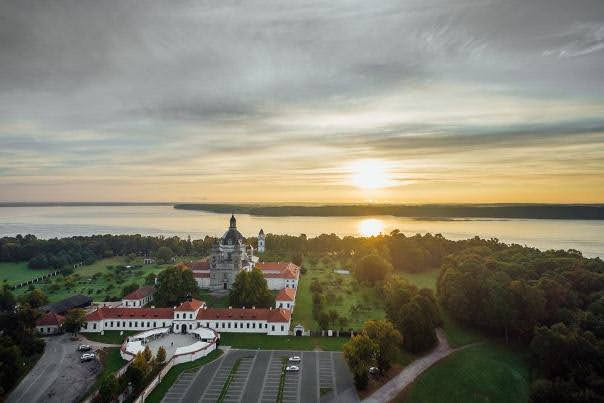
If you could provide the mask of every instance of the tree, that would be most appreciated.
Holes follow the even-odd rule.
[[[322,311],[319,311],[317,315],[316,319],[319,325],[322,330],[326,330],[329,328],[330,320],[330,315]]]
[[[140,387],[141,387],[144,379],[148,373],[150,369],[150,364],[146,360],[142,352],[140,352],[135,355],[131,365],[127,368],[126,376],[132,383],[136,391]]]
[[[115,398],[117,394],[119,389],[119,385],[117,380],[113,374],[107,374],[102,380],[99,387],[99,393],[98,395],[102,402],[107,403],[112,402],[114,398]]]
[[[372,284],[384,281],[388,277],[392,271],[392,265],[382,257],[375,254],[371,254],[362,258],[359,262],[354,273],[357,279],[361,282]]]
[[[334,310],[330,310],[328,313],[329,319],[329,323],[333,326],[335,326],[337,321],[339,317],[338,312]]]
[[[275,306],[275,298],[273,294],[269,289],[265,278],[261,271],[256,268],[250,271],[240,271],[237,275],[233,284],[232,289],[229,294],[229,301],[232,306],[241,307],[245,306],[250,307],[254,306],[264,308],[269,308]]]
[[[174,267],[169,268],[161,272],[158,276],[158,283],[154,297],[155,305],[163,307],[169,307],[177,305],[188,298],[199,294],[199,288],[197,283],[193,276],[192,271],[182,264],[180,264]]]
[[[403,338],[403,345],[405,349],[411,352],[416,353],[424,351],[436,344],[437,339],[434,326],[428,314],[424,312],[421,306],[416,300],[412,301],[402,306],[398,314],[398,318],[395,322],[399,331]]]
[[[147,345],[143,351],[143,356],[146,362],[149,363],[152,361],[153,357],[152,353],[148,345]]]
[[[86,314],[84,310],[80,308],[71,309],[67,314],[65,318],[64,325],[63,325],[65,330],[72,333],[76,335],[82,327],[83,325],[87,323],[85,318]]]
[[[163,364],[165,362],[166,358],[166,351],[163,346],[160,346],[158,350],[156,358],[156,362],[159,364]]]
[[[378,345],[366,334],[362,333],[352,337],[348,342],[343,345],[344,355],[347,361],[353,375],[355,383],[358,389],[365,389],[368,383],[368,374],[369,368],[375,364],[375,357],[378,350]]]
[[[153,273],[149,273],[145,278],[145,285],[155,285],[156,279],[157,276]]]
[[[396,330],[391,322],[386,320],[370,320],[364,323],[363,331],[367,336],[377,344],[376,362],[380,371],[387,371],[391,366],[392,361],[398,356],[400,346],[403,340],[401,334]]]
[[[163,246],[158,249],[157,253],[157,257],[159,261],[163,263],[167,263],[171,260],[174,255],[172,249],[166,246]]]
[[[2,286],[2,289],[0,293],[0,311],[11,311],[14,309],[15,305],[15,298],[9,287],[6,284]]]
[[[41,289],[34,289],[23,297],[23,302],[29,304],[33,308],[37,308],[44,305],[48,302],[48,298]]]

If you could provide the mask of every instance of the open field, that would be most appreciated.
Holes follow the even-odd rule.
[[[428,403],[451,402],[468,403],[491,402],[495,403],[518,402],[527,402],[529,390],[529,371],[527,359],[527,353],[514,351],[510,348],[489,342],[474,346],[453,354],[425,372],[405,391],[395,401],[401,403],[413,403],[417,402]]]
[[[333,269],[342,265],[327,265],[321,262],[316,265],[304,264],[308,269],[306,273],[301,275],[296,298],[296,303],[292,320],[293,325],[300,323],[307,329],[318,330],[319,326],[313,317],[312,293],[310,289],[313,280],[317,279],[323,287],[323,294],[326,298],[324,309],[326,311],[335,310],[341,318],[346,318],[346,326],[333,326],[334,329],[359,329],[367,319],[381,319],[385,317],[381,301],[374,288],[361,285],[356,281],[352,274],[346,275],[333,273]]]
[[[234,348],[245,349],[282,350],[306,350],[308,351],[318,349],[326,351],[342,351],[342,345],[350,339],[342,337],[318,337],[274,336],[270,336],[262,334],[228,333],[221,333],[220,345],[229,346]]]
[[[124,286],[134,283],[140,286],[144,284],[146,276],[151,273],[157,274],[173,264],[151,264],[136,268],[127,269],[117,272],[110,267],[141,265],[143,260],[139,258],[129,261],[124,257],[113,257],[100,260],[91,265],[79,267],[71,276],[57,276],[34,286],[41,288],[48,297],[50,302],[54,302],[75,294],[89,295],[96,301],[103,301],[112,298],[122,298],[122,291]],[[31,279],[32,273],[39,273],[43,271],[32,270],[27,267],[27,263],[23,262],[16,264],[3,264],[7,267],[0,266],[0,269],[8,269],[14,278],[21,276]],[[28,287],[23,287],[13,291],[17,296],[28,292]],[[184,257],[180,261],[188,261],[196,258]]]
[[[8,262],[2,262],[0,265],[0,283],[5,281],[10,285],[30,280],[36,277],[55,271],[54,269],[45,269],[35,270],[28,268],[27,262],[20,262],[16,263]]]

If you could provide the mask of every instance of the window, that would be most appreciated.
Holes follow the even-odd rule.
[[[165,322],[162,322],[162,327],[166,327]]]
[[[113,326],[113,321],[110,322],[111,326],[112,328]]]
[[[273,331],[275,331],[275,327],[273,324],[271,327],[272,332]]]
[[[138,322],[135,321],[134,323],[134,327],[138,327]]]
[[[225,324],[223,321],[222,326],[223,330],[225,328]]]
[[[47,333],[50,333],[51,331],[51,329],[49,328],[47,328]],[[42,328],[42,330],[43,330],[43,329]]]
[[[269,325],[265,323],[264,329],[265,327],[265,330],[268,326]]]
[[[190,319],[193,319],[193,314],[190,314]]]
[[[97,324],[95,324],[97,323],[93,324],[93,329],[96,329],[97,328]]]
[[[288,302],[287,307],[290,308],[290,303],[289,304]]]
[[[252,326],[255,330],[256,327],[256,324],[254,323],[253,322]]]
[[[218,328],[219,326],[218,322],[215,323],[215,328]]]
[[[279,303],[279,308],[282,308],[283,307],[283,303]]]
[[[126,327],[126,323],[127,322],[123,321],[123,327]]]
[[[128,307],[129,306],[129,302],[127,300],[126,302],[126,306]]]
[[[249,330],[250,324],[248,323],[246,323],[246,328],[248,328]]]
[[[209,322],[206,322],[206,327],[209,328],[210,326]]]
[[[176,313],[176,318],[179,319],[179,315],[180,314]]]
[[[228,323],[228,327],[230,330],[231,326],[231,324],[229,321]]]
[[[120,323],[118,320],[116,323],[116,327],[120,327]]]
[[[153,327],[156,328],[157,326],[156,322],[154,321],[153,323]]]
[[[151,327],[150,322],[147,322],[147,327]]]
[[[235,321],[234,326],[234,328],[237,328],[237,324]]]
[[[281,331],[285,330],[284,329],[284,327],[282,324],[281,326]]]
[[[193,325],[191,324],[189,324],[189,329],[192,329],[193,327]]]

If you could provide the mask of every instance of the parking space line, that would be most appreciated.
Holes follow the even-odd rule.
[[[330,355],[331,369],[332,374],[333,390],[335,395],[337,396],[338,392],[337,389],[335,373],[335,366],[333,356],[333,352],[330,352],[329,355]]]

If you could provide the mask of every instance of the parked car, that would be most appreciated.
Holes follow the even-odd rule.
[[[288,366],[285,368],[286,372],[297,372],[299,371],[299,367],[294,365],[290,366]]]
[[[369,368],[369,373],[373,375],[376,375],[380,373],[379,368],[373,366]]]
[[[83,344],[85,345],[79,345],[77,349],[79,351],[89,351],[91,350],[91,346],[89,345]]]
[[[81,355],[81,362],[85,362],[90,361],[95,359],[95,354],[93,353],[85,353]]]
[[[301,360],[302,359],[298,356],[291,356],[293,357],[289,357],[288,361],[291,362],[299,363]]]

